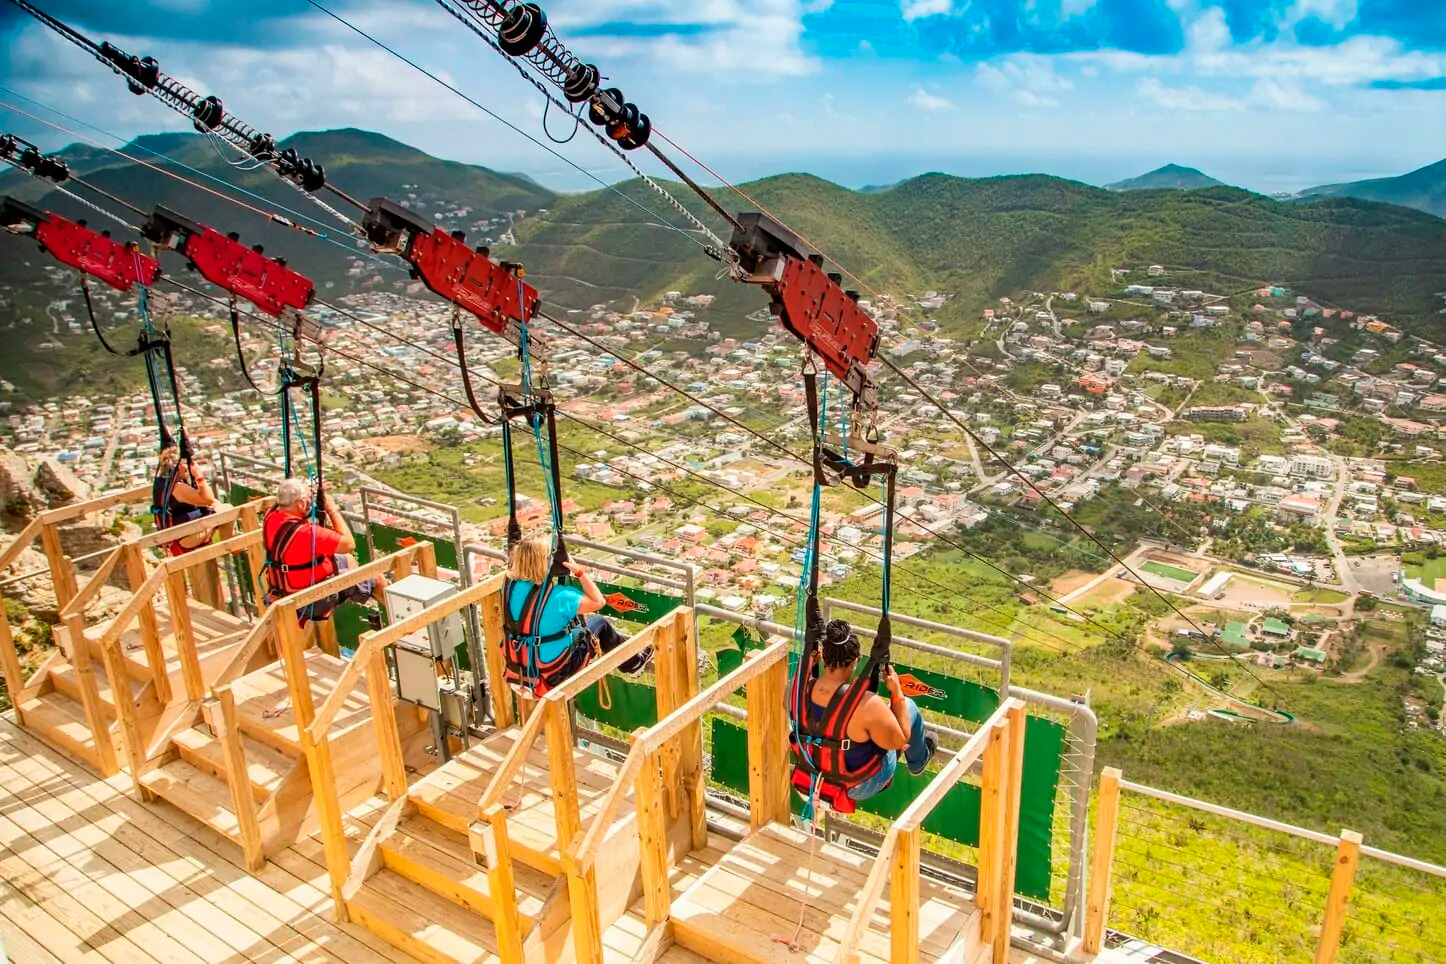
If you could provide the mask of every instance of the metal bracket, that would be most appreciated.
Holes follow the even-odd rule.
[[[214,284],[254,305],[265,314],[280,318],[288,308],[296,312],[304,311],[314,298],[315,286],[308,278],[288,268],[283,260],[267,257],[260,245],[248,247],[240,242],[237,233],[223,235],[214,229],[185,218],[159,205],[143,228],[144,235],[157,244],[172,248],[184,254],[199,273]]]
[[[0,222],[20,232],[28,231],[58,261],[99,280],[122,292],[127,292],[136,284],[150,286],[160,274],[160,265],[156,260],[142,253],[134,242],[122,242],[111,238],[108,232],[96,232],[85,225],[6,197],[0,200]]]

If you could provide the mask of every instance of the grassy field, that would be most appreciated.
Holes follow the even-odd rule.
[[[1292,597],[1293,602],[1315,604],[1338,604],[1346,601],[1350,597],[1345,593],[1335,590],[1323,588],[1314,588],[1295,592]]]
[[[1403,567],[1406,578],[1414,578],[1419,579],[1429,588],[1435,588],[1437,580],[1446,579],[1446,557],[1428,558],[1412,554],[1403,557]]]
[[[1141,569],[1154,574],[1183,583],[1187,584],[1195,580],[1199,574],[1191,570],[1154,561],[1148,561],[1141,565]]]

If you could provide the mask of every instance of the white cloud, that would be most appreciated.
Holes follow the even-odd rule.
[[[1295,4],[1287,10],[1283,18],[1286,23],[1292,26],[1309,17],[1314,17],[1339,30],[1355,19],[1358,13],[1358,0],[1298,0]]]
[[[954,13],[952,0],[900,0],[900,7],[904,20],[909,21],[935,15],[948,15]]]
[[[1049,60],[1043,56],[1028,54],[1018,54],[990,63],[980,63],[976,69],[976,79],[986,88],[1003,93],[1010,93],[1017,102],[1024,106],[1034,108],[1051,108],[1059,106],[1059,100],[1055,95],[1073,88],[1073,81],[1057,74]]]
[[[1308,93],[1292,83],[1282,82],[1269,78],[1262,78],[1256,82],[1248,98],[1250,105],[1264,108],[1294,112],[1317,112],[1323,110],[1326,105],[1322,100]]]
[[[1197,86],[1181,87],[1170,87],[1153,77],[1140,79],[1136,88],[1138,93],[1148,101],[1156,105],[1171,110],[1201,112],[1242,110],[1244,105],[1239,101],[1206,91]]]
[[[907,100],[910,104],[924,111],[933,112],[952,110],[955,105],[950,101],[944,98],[930,93],[921,86],[917,86]]]

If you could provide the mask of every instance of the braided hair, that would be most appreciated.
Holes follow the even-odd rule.
[[[852,631],[849,623],[842,619],[832,619],[825,625],[821,648],[824,665],[830,669],[839,669],[851,666],[861,657],[861,645],[857,636]]]

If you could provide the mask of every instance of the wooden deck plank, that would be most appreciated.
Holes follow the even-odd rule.
[[[80,802],[81,810],[72,809],[77,793],[49,786],[50,806],[35,806],[55,827],[68,828],[70,838],[106,859],[127,876],[128,880],[188,917],[226,946],[211,946],[216,955],[226,955],[225,948],[252,960],[279,960],[301,958],[309,960],[339,960],[290,927],[237,894],[228,892],[224,900],[217,898],[218,887],[206,887],[207,877],[159,843],[133,831],[123,816],[107,809],[98,815],[90,811],[100,808]],[[198,952],[204,944],[191,945]]]
[[[232,844],[186,815],[166,805],[142,804],[124,794],[131,782],[124,775],[104,782],[0,718],[0,764],[47,790],[77,813],[92,814],[109,828],[117,846],[131,847],[241,924],[267,935],[268,944],[257,943],[251,955],[233,952],[215,959],[235,962],[281,960],[374,962],[410,959],[360,926],[333,924],[328,918],[331,908],[324,867],[288,850],[286,862],[298,874],[269,863],[255,878],[246,873]],[[145,961],[157,957],[80,907],[76,907],[44,874],[34,872],[24,860],[0,865],[0,877],[21,887],[20,896],[46,908],[45,914],[76,938],[67,946],[55,932],[44,943],[66,960]],[[26,910],[13,899],[0,909],[0,919],[20,921]],[[20,786],[19,801],[34,801],[35,786]],[[7,790],[13,775],[0,776],[0,790]],[[0,852],[0,861],[16,861],[6,849]],[[28,926],[44,926],[31,915]]]
[[[94,964],[105,960],[82,939],[45,911],[34,901],[4,881],[0,879],[0,941],[13,963],[32,962],[36,964]]]

